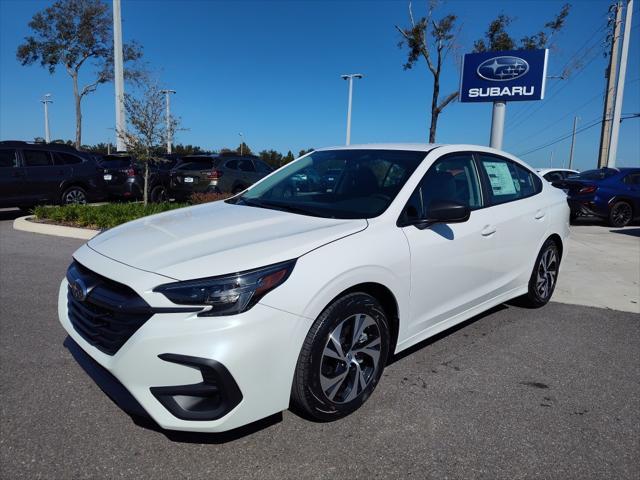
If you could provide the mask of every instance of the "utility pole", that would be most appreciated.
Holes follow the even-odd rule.
[[[550,153],[550,168],[553,168],[553,160],[554,156],[554,152],[553,149]]]
[[[575,146],[575,142],[577,123],[580,117],[576,116],[574,117],[573,128],[572,139],[571,144],[570,151],[568,168],[572,170],[574,152]]]
[[[126,131],[126,125],[124,103],[124,83],[123,60],[122,32],[121,21],[121,0],[113,0],[113,18],[114,56],[114,73],[115,95],[115,110],[117,151],[126,151],[126,146],[124,140],[124,134]]]
[[[615,167],[621,118],[626,72],[631,31],[631,25],[633,9],[633,0],[628,0],[626,9],[624,33],[620,61],[620,66],[617,83],[613,117],[611,131],[611,139],[609,148],[607,166],[611,168]]]
[[[360,79],[363,78],[363,74],[344,74],[346,75],[341,75],[341,79],[348,80],[348,101],[347,122],[346,141],[346,145],[350,145],[351,125],[352,100],[353,84],[353,79],[356,78]]]
[[[243,156],[244,137],[244,136],[242,132],[241,132],[237,135],[239,135],[241,140],[240,147],[240,156]]]
[[[600,145],[598,161],[598,168],[602,168],[607,165],[610,142],[615,93],[616,80],[618,65],[618,49],[619,45],[620,29],[622,21],[622,2],[618,2],[612,6],[615,10],[611,48],[609,59],[609,65],[606,71],[607,83],[605,94],[604,108],[603,113],[603,119],[601,128]]]
[[[44,106],[44,110],[45,132],[45,142],[50,144],[50,130],[49,126],[48,107],[48,103],[53,103],[50,98],[51,94],[47,93],[49,94],[45,94],[41,102]]]
[[[165,94],[166,106],[166,119],[167,153],[170,154],[172,153],[172,130],[170,108],[170,94],[174,94],[177,92],[174,90],[166,89],[161,91],[161,93]]]

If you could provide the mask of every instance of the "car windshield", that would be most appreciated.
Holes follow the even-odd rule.
[[[573,178],[584,180],[599,180],[609,178],[614,176],[619,173],[617,170],[604,168],[603,169],[593,170],[589,170],[572,177]]]
[[[407,180],[428,153],[423,151],[375,150],[328,150],[314,152],[282,168],[243,194],[227,201],[234,203],[293,212],[307,215],[340,219],[373,218],[383,213],[393,200]]]

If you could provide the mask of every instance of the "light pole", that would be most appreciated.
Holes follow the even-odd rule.
[[[620,68],[618,74],[618,80],[616,86],[616,92],[611,130],[610,145],[608,153],[607,167],[614,168],[616,163],[617,150],[620,124],[627,65],[633,8],[633,0],[628,0],[625,17],[625,23],[621,54],[620,59]]]
[[[344,74],[346,75],[341,75],[341,79],[348,80],[348,101],[347,122],[346,141],[346,145],[350,145],[351,120],[352,104],[353,78],[357,78],[359,79],[363,78],[363,74]]]
[[[575,141],[577,124],[580,117],[576,116],[574,117],[573,128],[572,139],[571,143],[569,159],[568,168],[572,170],[573,161],[575,146]]]
[[[115,111],[116,129],[117,151],[126,151],[126,146],[124,140],[124,134],[126,130],[125,112],[124,105],[124,84],[123,61],[122,31],[121,20],[121,0],[113,0],[113,27],[114,49],[114,73],[115,95]]]
[[[44,106],[45,133],[45,141],[46,143],[50,143],[50,133],[48,113],[48,105],[49,103],[53,103],[51,99],[50,100],[51,94],[47,93],[49,94],[45,94],[41,102]]]
[[[172,153],[172,136],[171,125],[170,102],[170,94],[174,94],[177,92],[174,90],[166,89],[161,91],[161,93],[165,94],[166,106],[166,117],[167,153],[170,154]]]
[[[244,136],[242,132],[239,132],[238,135],[239,135],[241,140],[240,147],[240,155],[243,156],[244,137]]]

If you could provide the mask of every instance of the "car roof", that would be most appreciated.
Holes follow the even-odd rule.
[[[536,168],[536,172],[537,172],[542,175],[547,174],[545,173],[560,171],[566,172],[579,173],[579,171],[578,170],[562,168]]]
[[[418,143],[372,143],[370,144],[361,144],[347,145],[333,146],[315,149],[315,151],[340,150],[359,150],[363,149],[376,150],[398,150],[421,151],[427,152],[439,146],[445,146],[442,144]]]

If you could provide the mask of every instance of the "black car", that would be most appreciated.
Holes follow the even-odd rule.
[[[31,143],[22,141],[0,141],[0,207],[14,207],[29,208],[38,204],[61,204],[84,203],[102,200],[104,196],[101,172],[93,156],[64,144]]]
[[[125,153],[114,154],[101,156],[99,163],[102,168],[102,176],[105,186],[105,191],[111,199],[142,199],[144,190],[144,178],[145,166],[130,155]],[[149,163],[148,199],[152,202],[159,202],[167,199],[167,190],[169,183],[169,172],[180,162],[180,158],[176,156],[168,156],[166,157],[158,157]]]
[[[264,177],[274,170],[267,163],[254,156],[220,155],[214,154],[212,155],[195,155],[182,157],[181,163],[171,170],[169,194],[177,199],[187,199],[192,193],[238,193]]]

